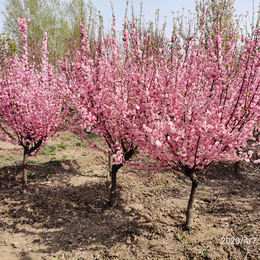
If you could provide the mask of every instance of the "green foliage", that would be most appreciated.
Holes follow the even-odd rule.
[[[66,147],[69,145],[65,144],[59,144],[58,147],[60,151],[66,149]]]
[[[48,162],[51,163],[58,165],[61,165],[61,159],[57,159],[56,157],[52,157],[50,161]]]
[[[28,164],[37,164],[37,161],[35,160],[28,160]]]
[[[96,17],[96,10],[90,0],[86,6],[84,0],[70,0],[69,2],[58,0],[5,0],[5,12],[3,12],[4,19],[3,22],[3,31],[13,39],[17,47],[18,53],[22,48],[19,29],[17,22],[17,17],[25,17],[30,20],[27,32],[29,53],[32,59],[34,57],[36,64],[40,64],[41,60],[42,41],[44,32],[48,32],[48,43],[49,59],[52,64],[56,65],[58,59],[62,59],[65,53],[70,50],[75,48],[80,42],[80,38],[79,23],[86,23],[90,29],[94,25]],[[11,49],[16,50],[15,45],[11,44]]]
[[[6,63],[5,65],[5,60],[11,57],[16,51],[16,45],[14,41],[9,37],[5,35],[4,33],[0,35],[0,60],[1,74],[4,73],[5,73],[5,68],[4,70]]]
[[[178,235],[177,240],[181,242],[183,239],[183,238],[179,236]]]
[[[47,145],[41,150],[40,154],[43,155],[55,155],[56,147],[55,145]]]
[[[31,180],[32,179],[36,177],[37,172],[35,171],[31,172],[28,174],[28,176]]]

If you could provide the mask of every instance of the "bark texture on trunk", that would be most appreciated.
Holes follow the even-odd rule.
[[[111,184],[110,195],[109,206],[113,206],[115,204],[117,196],[117,174],[118,170],[122,167],[122,164],[118,164],[120,165],[112,165],[111,178]]]
[[[194,207],[195,197],[197,189],[199,182],[198,178],[195,173],[194,173],[189,169],[185,171],[185,175],[189,177],[192,182],[192,186],[190,196],[186,213],[186,221],[185,226],[189,229],[193,226],[194,220]]]
[[[112,165],[111,176],[111,184],[110,195],[110,199],[108,204],[109,206],[113,206],[115,204],[117,196],[117,173],[119,169],[124,165],[122,163],[117,165]],[[127,152],[124,148],[125,154],[125,161],[127,161],[136,153],[137,149],[137,147],[133,148],[132,148],[128,151]]]
[[[239,176],[240,174],[240,161],[238,161],[234,163],[234,172],[236,176]]]
[[[26,189],[28,185],[27,176],[27,167],[29,155],[34,151],[39,148],[42,143],[42,140],[41,140],[37,142],[34,142],[31,148],[28,147],[30,147],[30,143],[25,144],[27,145],[22,144],[23,148],[24,148],[23,161],[23,166],[22,186],[24,191]]]
[[[22,183],[23,189],[26,189],[28,185],[27,178],[27,166],[29,154],[28,155],[28,150],[24,150],[23,161],[23,170]]]
[[[109,153],[108,158],[108,173],[107,178],[112,177],[112,166],[113,162],[112,157]]]

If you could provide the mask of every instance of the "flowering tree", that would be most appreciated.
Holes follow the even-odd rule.
[[[137,146],[134,146],[128,137],[131,120],[134,116],[128,98],[128,91],[126,81],[124,66],[124,62],[119,49],[117,38],[108,35],[103,41],[99,36],[94,45],[94,52],[90,44],[88,37],[88,32],[82,26],[82,46],[78,51],[75,59],[71,64],[68,59],[59,64],[66,75],[68,84],[71,91],[71,108],[74,114],[71,118],[71,130],[80,133],[82,138],[86,138],[86,131],[90,131],[95,134],[103,137],[109,149],[105,150],[100,148],[94,143],[94,147],[113,157],[113,162],[111,172],[112,184],[110,192],[110,199],[109,204],[114,205],[116,198],[116,178],[118,170],[123,166],[123,162],[129,160],[137,151]],[[115,22],[112,29],[115,30]]]
[[[82,45],[78,52],[74,61],[70,63],[68,58],[59,64],[67,77],[67,81],[71,91],[71,105],[74,115],[71,119],[71,130],[80,133],[82,138],[86,138],[86,131],[90,131],[102,137],[109,148],[101,151],[112,156],[113,160],[111,172],[112,181],[109,204],[113,205],[116,199],[116,178],[118,170],[138,152],[138,143],[133,144],[134,135],[133,128],[142,128],[143,121],[140,117],[140,113],[136,108],[137,105],[136,100],[140,98],[144,99],[147,91],[143,86],[148,82],[152,81],[156,84],[153,80],[155,72],[155,67],[156,61],[160,59],[158,48],[158,39],[150,34],[151,30],[141,35],[135,23],[129,25],[126,19],[123,31],[123,45],[121,49],[115,33],[116,25],[116,21],[113,22],[112,33],[103,39],[99,37],[94,44],[95,48],[90,43],[88,37],[88,33],[82,26]],[[137,83],[138,87],[133,88]],[[135,120],[138,116],[139,121]],[[140,49],[143,50],[141,55]]]
[[[28,157],[34,152],[39,150],[40,146],[45,143],[47,139],[55,134],[59,129],[64,120],[66,114],[65,99],[65,85],[61,76],[54,71],[53,67],[49,65],[47,55],[47,38],[46,34],[44,35],[42,53],[42,62],[40,68],[36,68],[35,64],[28,61],[27,42],[26,32],[27,32],[27,19],[18,19],[21,34],[23,43],[23,56],[19,59],[15,54],[11,59],[7,61],[7,68],[0,81],[0,136],[1,140],[10,142],[22,146],[24,151],[23,158],[23,186],[27,187],[27,177],[26,166],[28,161]]]
[[[194,36],[182,43],[176,36],[173,40],[175,48],[170,60],[165,49],[161,50],[161,60],[156,69],[157,73],[155,79],[157,84],[149,84],[145,99],[138,98],[137,108],[140,114],[139,118],[147,118],[141,129],[137,128],[132,131],[136,133],[133,143],[137,143],[141,150],[160,162],[162,168],[166,167],[184,173],[192,182],[192,187],[186,215],[186,225],[189,229],[193,224],[193,215],[194,197],[199,181],[198,174],[203,168],[216,161],[227,160],[237,161],[250,158],[251,154],[242,153],[242,147],[246,147],[246,141],[252,137],[252,129],[259,116],[260,91],[259,87],[260,83],[260,55],[259,50],[260,42],[259,38],[260,32],[254,33],[254,37],[249,39],[239,35],[236,31],[216,28],[217,32],[213,39],[205,38],[205,30],[200,32],[199,37]]]
[[[99,38],[96,45],[95,52],[90,52],[87,34],[83,29],[82,47],[72,65],[67,62],[61,64],[71,89],[72,105],[74,113],[72,125],[78,125],[77,131],[83,133],[90,130],[104,138],[114,159],[112,170],[112,185],[110,203],[113,204],[115,197],[116,172],[139,149],[140,153],[151,156],[160,163],[160,168],[170,168],[181,172],[191,179],[192,187],[186,217],[186,226],[191,227],[193,223],[193,211],[194,197],[199,181],[197,173],[205,167],[215,161],[228,160],[238,161],[243,159],[248,160],[251,154],[242,153],[242,147],[246,147],[246,141],[252,137],[252,129],[258,118],[260,97],[259,92],[259,70],[260,66],[259,41],[259,33],[254,33],[250,39],[240,35],[233,29],[221,28],[216,23],[216,34],[211,38],[207,37],[205,26],[198,34],[184,40],[179,39],[177,34],[172,36],[170,49],[168,41],[155,48],[149,33],[141,38],[134,23],[129,25],[125,20],[123,44],[123,50],[119,50],[117,37],[107,37],[103,42]],[[132,30],[126,30],[128,25]],[[202,20],[206,20],[205,14]]]

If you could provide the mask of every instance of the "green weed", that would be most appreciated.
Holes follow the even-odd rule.
[[[58,148],[59,151],[66,149],[66,147],[69,145],[65,144],[59,144],[58,146],[59,150]]]
[[[32,179],[36,177],[37,172],[35,171],[31,172],[28,174],[28,176],[31,180]]]
[[[39,163],[35,160],[28,160],[28,164],[36,164]]]
[[[179,236],[178,235],[177,240],[181,242],[183,239],[183,238]]]
[[[56,147],[55,145],[47,145],[41,150],[40,154],[43,155],[55,155]]]
[[[61,165],[61,159],[57,159],[56,157],[52,157],[49,162],[50,163],[56,164],[57,165]]]

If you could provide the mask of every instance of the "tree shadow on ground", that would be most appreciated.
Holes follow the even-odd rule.
[[[0,192],[0,199],[5,207],[5,209],[2,213],[1,226],[11,230],[15,233],[22,233],[25,238],[34,237],[30,243],[42,245],[36,253],[54,253],[60,250],[68,251],[84,247],[95,245],[92,250],[105,248],[117,240],[122,234],[117,229],[120,224],[128,221],[128,217],[123,215],[117,206],[114,208],[107,207],[106,204],[109,193],[109,180],[99,174],[100,182],[85,183],[77,186],[71,185],[70,178],[74,175],[80,176],[77,170],[77,165],[69,160],[60,164],[47,163],[43,166],[29,166],[27,169],[38,172],[30,181],[26,193],[21,192],[20,184],[17,180],[17,173],[20,170],[15,167],[5,167],[0,170],[0,182],[3,189]],[[118,205],[123,203],[119,196],[117,200]],[[48,173],[48,167],[51,167],[52,174]]]
[[[106,206],[109,190],[110,181],[101,175],[95,174],[99,181],[85,182],[77,186],[71,184],[70,179],[73,176],[85,177],[78,174],[78,164],[73,161],[66,160],[61,162],[49,162],[41,166],[37,165],[29,166],[30,172],[36,172],[30,180],[27,193],[21,193],[20,184],[17,180],[17,169],[13,167],[5,167],[0,169],[0,182],[2,189],[0,193],[0,200],[5,209],[2,214],[1,226],[12,230],[14,234],[21,233],[30,243],[39,245],[39,249],[32,252],[39,253],[54,254],[61,250],[66,251],[81,250],[89,248],[93,251],[105,251],[118,242],[126,243],[134,243],[136,238],[142,236],[149,240],[162,238],[169,232],[178,239],[178,235],[182,230],[181,225],[183,220],[176,219],[172,222],[168,222],[170,213],[167,209],[162,213],[166,217],[158,217],[146,208],[140,210],[136,208],[125,209],[126,200],[120,195],[129,183],[117,186],[119,195],[116,206],[112,209]],[[158,197],[158,205],[160,201],[159,197],[163,194],[177,198],[182,198],[176,194],[179,190],[178,186],[170,192],[168,188],[155,191],[157,179],[150,179],[150,191],[141,191],[141,195],[146,195],[153,198]],[[218,168],[219,172],[210,172],[207,180],[214,180],[220,185],[229,187],[229,181],[235,179],[231,172],[228,178],[225,168]],[[243,207],[235,208],[217,201],[212,211],[205,214],[219,214],[223,216],[230,214],[231,210],[234,215],[243,212]],[[241,183],[243,189],[237,196],[244,193],[245,183]],[[220,195],[227,198],[228,193],[226,192]],[[209,208],[212,201],[208,201]],[[182,186],[187,186],[184,181]],[[213,187],[213,183],[207,183]],[[237,185],[233,188],[239,189]]]
[[[70,175],[74,175],[78,174],[78,169],[81,167],[78,165],[76,160],[51,160],[51,161],[37,165],[27,165],[28,184],[30,189],[30,183],[34,183],[40,180],[49,180],[53,176],[63,172],[69,173]],[[18,188],[22,183],[22,169],[23,169],[21,165],[17,165],[15,166],[7,166],[0,168],[0,186],[2,190],[13,188]],[[66,182],[67,175],[65,174],[61,176],[61,181],[63,180]]]

